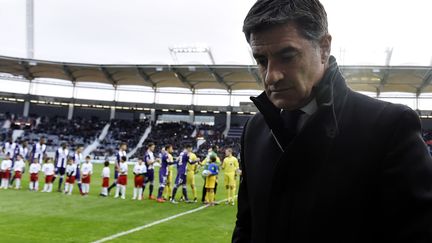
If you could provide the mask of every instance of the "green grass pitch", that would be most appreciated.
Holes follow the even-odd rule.
[[[9,189],[0,191],[0,242],[91,242],[181,213],[202,206],[201,202],[191,204],[181,203],[174,205],[170,203],[158,203],[153,200],[148,200],[148,188],[146,188],[144,201],[131,201],[133,190],[132,164],[129,167],[128,186],[125,200],[115,199],[111,196],[106,198],[99,197],[101,186],[100,174],[103,166],[95,163],[90,190],[90,195],[86,197],[80,197],[76,183],[71,197],[56,191],[58,183],[56,179],[53,187],[55,191],[51,193],[33,192],[28,191],[28,167],[23,177],[21,190]],[[109,242],[230,242],[231,236],[235,221],[236,207],[226,205],[223,203],[214,207],[208,207],[202,210],[117,238]],[[224,177],[220,176],[216,200],[226,199],[226,192],[222,182]],[[203,181],[199,173],[196,177],[198,195],[200,199]],[[41,172],[39,179],[39,190],[43,189],[43,177]],[[188,188],[188,196],[192,196],[192,192]],[[157,193],[157,182],[153,194]],[[180,197],[181,190],[179,190],[176,197]]]

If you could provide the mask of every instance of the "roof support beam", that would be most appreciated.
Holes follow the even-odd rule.
[[[70,66],[64,65],[63,66],[62,65],[63,71],[65,74],[69,79],[72,83],[75,83],[76,82],[76,78],[73,74],[69,67]]]
[[[21,61],[18,63],[22,66],[24,74],[25,75],[23,75],[26,79],[31,81],[32,80],[35,78],[31,72],[29,65],[29,63],[27,62]]]
[[[426,73],[423,79],[422,83],[417,89],[417,94],[416,92],[417,97],[419,97],[425,88],[431,84],[432,82],[432,68],[426,72]]]
[[[152,85],[152,87],[156,87],[156,84],[151,78],[142,68],[138,67],[137,66],[137,71],[140,77],[146,82]]]
[[[171,70],[173,71],[175,75],[181,82],[192,90],[193,88],[194,90],[194,86],[189,82],[188,81],[184,75],[179,72],[176,68],[172,68]]]
[[[379,85],[377,93],[380,94],[384,86],[387,84],[391,68],[390,67],[391,57],[392,59],[393,48],[390,48],[386,49],[386,55],[385,66],[387,67],[384,72]]]
[[[103,73],[105,78],[115,87],[117,87],[117,82],[112,76],[112,74],[110,74],[106,67],[101,66],[100,68],[99,68],[102,73]]]
[[[209,70],[218,83],[219,83],[227,89],[228,91],[231,90],[231,86],[228,85],[225,81],[223,77],[216,72],[213,68],[209,68]]]

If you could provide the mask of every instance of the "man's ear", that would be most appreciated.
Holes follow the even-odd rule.
[[[332,38],[330,34],[327,34],[323,36],[320,41],[321,56],[321,60],[323,64],[327,63],[330,55],[331,49],[331,44]]]

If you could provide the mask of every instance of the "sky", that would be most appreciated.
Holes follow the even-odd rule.
[[[255,0],[249,0],[90,0],[34,0],[34,59],[57,61],[109,64],[176,64],[169,51],[169,47],[192,46],[200,46],[210,48],[216,64],[253,64],[248,45],[241,30],[244,17]],[[333,35],[332,53],[341,65],[385,65],[386,50],[393,50],[390,65],[411,65],[428,66],[432,65],[432,19],[430,12],[432,1],[428,0],[321,0],[328,13],[330,35]],[[26,0],[0,0],[0,28],[2,35],[0,39],[0,56],[26,57]],[[194,63],[209,64],[211,59],[205,53],[177,54],[178,63],[185,64]]]

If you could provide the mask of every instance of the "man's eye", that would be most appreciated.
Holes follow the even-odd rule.
[[[256,59],[257,64],[262,67],[266,67],[267,65],[267,61],[268,60],[264,59],[259,58],[261,59]]]

